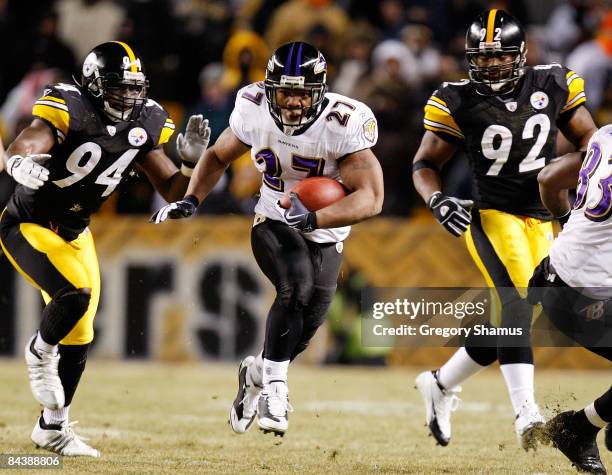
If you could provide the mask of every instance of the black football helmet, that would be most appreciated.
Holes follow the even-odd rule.
[[[470,80],[479,85],[484,85],[487,92],[495,94],[505,92],[513,87],[520,77],[524,74],[527,49],[526,46],[524,29],[516,19],[502,10],[493,9],[482,13],[475,19],[468,29],[466,35],[466,56],[468,63]],[[484,57],[491,57],[509,52],[512,56],[512,61],[500,64],[487,66],[479,65],[478,59]],[[479,90],[483,90],[482,86]]]
[[[136,54],[132,48],[125,43],[118,41],[111,41],[96,46],[86,57],[83,63],[81,74],[81,85],[100,109],[113,121],[132,121],[137,119],[147,100],[148,83],[140,56]]]
[[[301,127],[313,121],[316,117],[327,90],[326,80],[327,64],[323,54],[310,44],[302,42],[291,42],[278,48],[269,60],[267,65],[264,84],[267,102],[271,115],[280,128],[284,130],[284,127]],[[287,123],[283,118],[281,107],[278,103],[276,91],[281,88],[296,89],[310,91],[311,107],[303,107],[299,124]]]

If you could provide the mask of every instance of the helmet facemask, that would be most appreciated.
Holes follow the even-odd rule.
[[[519,51],[519,48],[493,48],[490,50],[478,50],[471,48],[466,51],[466,57],[468,61],[469,73],[469,77],[474,83],[485,86],[494,94],[502,93],[514,87],[518,81],[524,74],[525,56],[526,51]],[[484,66],[479,64],[482,59],[487,57],[491,58],[503,55],[512,55],[512,60],[498,64]]]
[[[313,121],[316,117],[324,98],[327,87],[325,83],[305,83],[305,76],[290,76],[282,75],[279,82],[268,78],[264,82],[265,92],[269,110],[274,119],[286,132],[295,130]],[[301,103],[308,102],[309,98],[309,105],[296,108],[294,107],[283,107],[278,101],[278,96],[284,94],[286,90],[286,95],[297,95],[302,96]],[[294,119],[287,116],[291,113],[290,111],[302,110],[300,116]]]

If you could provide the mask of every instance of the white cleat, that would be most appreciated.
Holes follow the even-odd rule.
[[[248,368],[255,361],[255,356],[248,356],[240,363],[238,377],[238,392],[230,410],[230,424],[234,433],[243,434],[250,428],[257,414],[257,409],[262,387],[254,383],[248,375]]]
[[[536,450],[538,443],[547,443],[547,439],[545,431],[545,420],[539,411],[539,409],[536,405],[533,409],[522,412],[515,418],[515,428],[518,439],[521,446],[525,451],[529,451],[531,449]]]
[[[427,371],[418,375],[416,379],[416,386],[424,400],[426,416],[426,424],[429,428],[431,433],[439,445],[443,446],[447,446],[450,440],[451,434],[451,425],[450,421],[451,415],[458,407],[460,399],[455,395],[461,391],[460,385],[450,389],[443,389],[439,384],[436,377],[432,371]]]
[[[78,456],[101,457],[100,452],[82,441],[87,438],[80,437],[74,432],[72,428],[78,421],[69,423],[66,421],[60,425],[45,424],[41,414],[38,419],[31,435],[31,439],[37,447],[57,453],[64,456]]]
[[[260,429],[265,433],[271,432],[282,437],[288,429],[288,412],[292,412],[293,409],[288,400],[288,390],[287,385],[283,382],[272,382],[269,386],[268,393],[262,393],[258,405],[258,424]]]
[[[34,344],[37,334],[35,334],[28,342],[25,348],[25,358],[28,369],[31,390],[34,397],[38,402],[48,409],[55,410],[63,408],[65,403],[65,399],[64,390],[58,374],[58,366],[60,358],[59,352],[51,353],[34,349]]]

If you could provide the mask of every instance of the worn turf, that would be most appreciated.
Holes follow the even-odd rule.
[[[290,370],[290,399],[296,411],[290,416],[290,430],[284,438],[263,435],[254,424],[250,432],[241,436],[233,434],[227,422],[229,406],[235,395],[236,366],[210,364],[170,364],[91,361],[72,407],[71,419],[80,421],[75,431],[90,438],[89,443],[103,452],[102,459],[65,458],[62,473],[138,474],[159,473],[263,474],[386,473],[415,474],[438,473],[576,473],[561,454],[548,446],[527,454],[519,448],[514,432],[510,405],[499,370],[491,369],[478,375],[464,386],[462,407],[453,415],[453,439],[447,448],[438,447],[427,434],[421,401],[412,386],[417,369],[311,367],[296,365]],[[30,394],[24,364],[18,360],[1,360],[0,365],[0,454],[44,454],[30,443],[29,436],[39,409]],[[609,372],[537,371],[537,396],[547,415],[566,408],[580,408],[610,386]],[[600,442],[604,463],[612,468],[612,458]]]

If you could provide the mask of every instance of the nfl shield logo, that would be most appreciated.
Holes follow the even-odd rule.
[[[517,107],[517,103],[513,101],[514,102],[509,102],[505,104],[508,111],[512,112],[516,111]]]

